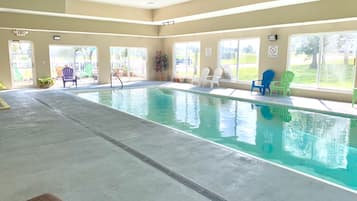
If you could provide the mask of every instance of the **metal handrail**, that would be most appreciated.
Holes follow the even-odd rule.
[[[123,89],[123,83],[119,76],[120,75],[116,75],[118,74],[116,73],[111,72],[110,80],[111,84],[111,88],[113,88],[113,78],[112,80],[113,76],[114,76],[118,78],[121,84],[121,89]]]

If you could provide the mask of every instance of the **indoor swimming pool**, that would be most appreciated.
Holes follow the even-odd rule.
[[[165,88],[148,87],[150,88],[138,88],[119,90],[103,90],[91,91],[76,93],[79,97],[114,108],[129,114],[180,130],[193,135],[254,156],[279,165],[352,190],[357,190],[357,119],[352,117],[339,116],[291,108],[284,106],[242,101],[234,99]]]

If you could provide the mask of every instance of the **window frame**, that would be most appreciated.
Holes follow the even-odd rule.
[[[100,76],[99,69],[99,65],[98,65],[100,62],[99,49],[97,45],[90,45],[82,44],[78,45],[68,44],[58,44],[50,43],[49,45],[48,43],[48,48],[49,62],[51,78],[52,76],[53,78],[52,71],[53,73],[52,69],[51,52],[51,46],[54,47],[64,47],[81,48],[94,47],[96,50],[96,62],[97,80],[93,83],[98,84],[99,84]],[[79,83],[81,82],[79,79]]]
[[[129,49],[134,48],[140,49],[144,49],[145,51],[146,56],[146,60],[144,72],[144,80],[147,80],[148,78],[148,68],[149,56],[148,54],[149,52],[147,47],[143,47],[131,46],[133,47],[127,46],[109,46],[109,55],[110,53],[109,57],[110,67],[110,71],[111,73],[113,69],[112,64],[112,49],[117,48],[124,48],[128,49],[128,53],[129,51]]]
[[[340,93],[346,94],[347,91],[348,95],[356,86],[356,84],[357,78],[356,80],[357,72],[357,47],[356,45],[355,63],[354,61],[353,72],[352,88],[350,89],[335,88],[325,87],[321,87],[320,85],[321,69],[321,65],[323,57],[323,50],[324,49],[320,48],[318,59],[317,69],[315,79],[316,84],[313,86],[314,85],[298,84],[294,83],[294,80],[291,84],[292,89],[293,88],[302,89],[313,90],[327,92],[336,92],[336,91]],[[320,40],[319,43],[320,47],[323,46],[323,40],[320,39],[322,39],[324,35],[335,34],[344,34],[353,33],[357,34],[357,31],[334,31],[332,32],[320,32],[308,33],[304,33],[290,34],[288,40],[287,55],[286,60],[287,58],[286,65],[287,63],[285,70],[291,70],[291,54],[292,42],[292,38],[298,36],[318,36]],[[356,39],[356,43],[357,45],[357,41]]]
[[[199,76],[201,71],[201,53],[201,41],[199,40],[195,40],[193,41],[186,41],[174,42],[173,47],[172,56],[173,60],[172,64],[173,62],[172,74],[174,78],[178,78],[176,74],[176,48],[175,48],[177,44],[183,44],[194,43],[198,43],[199,45],[199,61],[200,61],[198,66],[197,67],[197,68],[199,72],[197,75],[193,75],[193,77],[184,77],[180,77],[180,78],[185,79],[192,79],[196,76]],[[187,69],[187,66],[186,67]]]
[[[261,46],[261,37],[257,36],[256,37],[252,37],[234,38],[227,38],[221,39],[218,41],[217,48],[217,66],[221,67],[223,68],[220,62],[220,53],[221,55],[220,45],[222,41],[231,41],[233,40],[238,41],[237,50],[238,50],[237,57],[237,74],[236,78],[232,79],[228,79],[222,78],[221,81],[234,83],[247,84],[251,85],[251,80],[239,80],[239,59],[240,41],[243,40],[251,40],[255,39],[259,40],[259,46],[257,52],[257,61],[258,77],[255,79],[259,79],[260,62]]]

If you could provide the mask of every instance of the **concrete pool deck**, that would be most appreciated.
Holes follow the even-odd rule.
[[[20,90],[1,93],[0,94],[11,106],[11,110],[0,111],[0,201],[22,201],[46,192],[52,193],[66,201],[92,200],[97,201],[122,201],[199,200],[281,201],[299,201],[303,200],[316,201],[357,200],[357,194],[318,181],[222,147],[184,134],[178,131],[149,122],[103,106],[83,100],[60,90],[50,90],[31,92],[25,92]],[[184,88],[189,85],[175,85]],[[210,89],[194,89],[205,91]]]

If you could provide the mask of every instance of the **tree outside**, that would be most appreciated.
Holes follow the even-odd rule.
[[[323,34],[297,35],[291,37],[289,56],[289,69],[295,73],[295,77],[293,83],[310,87],[316,87],[336,89],[351,89],[353,85],[355,70],[354,58],[356,57],[356,53],[357,47],[356,43],[357,39],[357,34],[353,33],[327,33]]]

